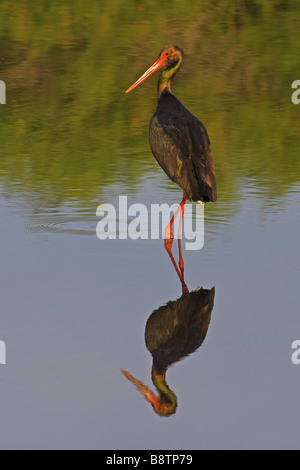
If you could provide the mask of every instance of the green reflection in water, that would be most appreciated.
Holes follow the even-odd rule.
[[[185,64],[175,80],[173,89],[178,98],[206,125],[211,138],[215,159],[219,199],[236,200],[239,196],[240,178],[251,178],[257,189],[269,197],[280,195],[299,182],[299,108],[291,102],[291,82],[300,78],[298,63],[300,44],[300,8],[297,1],[278,0],[268,4],[262,1],[216,2],[180,1],[169,2],[105,1],[42,1],[23,1],[12,2],[3,1],[0,6],[1,40],[0,77],[7,84],[7,104],[0,107],[1,128],[0,179],[3,183],[20,183],[24,192],[35,192],[41,203],[49,200],[54,208],[71,197],[79,205],[102,194],[108,184],[123,182],[133,189],[147,169],[161,171],[152,156],[148,143],[148,124],[156,104],[156,76],[130,95],[125,95],[125,90],[153,61],[166,43],[178,43],[185,51]]]

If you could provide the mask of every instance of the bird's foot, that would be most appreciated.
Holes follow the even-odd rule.
[[[165,238],[165,240],[164,244],[165,248],[168,252],[170,255],[172,247],[173,243],[173,238]]]
[[[187,286],[183,280],[182,283],[182,293],[185,294],[183,293],[188,293],[189,291],[187,287]]]

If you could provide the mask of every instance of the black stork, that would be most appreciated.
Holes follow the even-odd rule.
[[[187,199],[203,203],[208,202],[215,202],[217,198],[215,174],[213,156],[208,135],[205,126],[194,115],[190,113],[172,93],[171,84],[173,78],[182,65],[183,61],[183,50],[177,46],[168,46],[161,51],[157,59],[151,66],[126,92],[126,94],[142,83],[156,71],[164,67],[158,81],[158,106],[150,122],[149,134],[150,146],[153,154],[159,164],[171,180],[178,184],[183,190],[183,198],[177,212],[172,219],[166,230],[166,238],[173,238],[172,225],[176,216],[181,208],[181,220],[183,215],[185,202]]]

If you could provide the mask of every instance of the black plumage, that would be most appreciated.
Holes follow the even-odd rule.
[[[149,133],[150,147],[155,158],[171,180],[178,184],[183,190],[186,197],[191,200],[205,202],[215,202],[217,197],[214,164],[209,138],[206,130],[203,124],[192,114],[188,111],[174,95],[166,89],[159,97],[157,109],[150,122]]]

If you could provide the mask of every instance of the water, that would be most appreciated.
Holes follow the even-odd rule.
[[[299,448],[299,366],[292,364],[292,341],[299,339],[299,206],[300,198],[299,157],[299,108],[291,103],[291,83],[298,78],[296,68],[299,46],[299,8],[294,1],[268,8],[258,3],[248,12],[224,11],[221,1],[217,6],[176,3],[164,18],[154,1],[138,10],[129,2],[126,9],[118,4],[103,6],[94,1],[86,14],[64,2],[54,3],[51,12],[44,5],[12,11],[13,6],[0,7],[0,20],[6,25],[0,78],[7,83],[7,104],[0,107],[1,127],[0,206],[1,228],[1,300],[0,339],[6,343],[7,365],[1,365],[0,447],[4,449],[27,448],[168,449]],[[215,157],[219,201],[205,206],[205,243],[200,251],[183,250],[185,280],[190,292],[200,287],[216,290],[210,320],[206,320],[203,344],[195,344],[194,351],[167,367],[166,382],[178,402],[174,414],[161,418],[121,372],[121,368],[155,392],[151,377],[152,357],[145,344],[145,327],[152,312],[182,296],[181,284],[161,240],[99,240],[96,236],[98,204],[117,203],[119,195],[128,195],[129,204],[180,203],[181,190],[169,181],[155,162],[148,145],[147,126],[155,105],[155,77],[127,96],[123,92],[153,61],[164,44],[176,40],[186,52],[185,64],[174,85],[175,95],[207,125]],[[180,32],[175,39],[169,32],[171,25]],[[173,243],[174,258],[178,260],[177,241]],[[157,37],[152,35],[154,24],[158,25]]]

